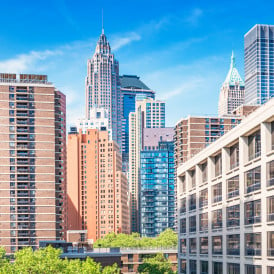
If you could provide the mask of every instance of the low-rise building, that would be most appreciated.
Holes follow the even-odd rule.
[[[179,273],[206,273],[223,274],[246,273],[273,273],[274,268],[274,151],[274,101],[273,99],[246,117],[239,125],[210,145],[188,161],[177,168],[178,204],[179,248],[178,253]]]

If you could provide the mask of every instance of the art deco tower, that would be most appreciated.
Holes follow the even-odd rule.
[[[103,29],[96,46],[95,52],[92,58],[88,60],[87,65],[86,90],[86,118],[89,119],[91,108],[96,107],[105,108],[109,114],[109,126],[112,131],[112,137],[118,144],[121,148],[121,123],[122,119],[121,100],[121,95],[119,81],[119,64],[117,60],[115,60],[114,56],[111,52],[110,46],[104,33],[104,29]]]
[[[244,103],[244,99],[245,85],[238,71],[235,66],[235,58],[233,52],[232,52],[230,68],[228,73],[226,79],[221,88],[219,100],[218,112],[219,116],[229,115],[233,114],[231,112]]]

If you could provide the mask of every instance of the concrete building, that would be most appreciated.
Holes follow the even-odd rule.
[[[174,147],[173,138],[174,132],[173,128],[158,128],[154,129],[150,128],[144,128],[144,149],[141,151],[140,160],[140,231],[142,236],[147,237],[155,237],[168,228],[174,228],[175,224],[175,178],[174,155]]]
[[[273,227],[274,203],[274,107],[273,99],[249,115],[236,127],[216,141],[185,163],[179,166],[177,170],[178,200],[179,248],[178,252],[179,264],[179,273],[216,273],[220,274],[249,273],[256,273],[269,274],[274,272],[274,231]]]
[[[141,100],[136,102],[136,111],[129,114],[129,130],[130,134],[129,139],[129,184],[130,196],[131,230],[133,232],[138,232],[140,228],[139,217],[139,197],[140,175],[140,152],[143,148],[143,128],[165,128],[165,103],[161,101],[148,98],[149,99]]]
[[[233,52],[232,52],[230,68],[226,78],[221,88],[219,99],[218,111],[218,115],[221,117],[224,116],[231,115],[235,109],[244,104],[244,82],[235,66],[235,58]]]
[[[87,129],[94,129],[103,130],[108,130],[109,136],[109,140],[112,140],[112,132],[111,128],[109,124],[109,115],[107,109],[100,107],[102,108],[96,107],[94,107],[90,110],[88,119],[86,118],[78,119],[76,127],[78,131],[81,129],[82,133],[86,133]]]
[[[109,124],[112,131],[112,137],[118,144],[121,149],[122,123],[122,101],[119,80],[119,64],[111,50],[103,29],[102,32],[97,43],[94,55],[87,63],[87,74],[85,86],[86,86],[86,119],[89,119],[90,115],[90,110],[95,107],[104,108],[106,109],[109,115]]]
[[[229,117],[202,117],[188,116],[187,118],[183,118],[176,124],[175,129],[175,135],[174,139],[175,143],[175,162],[177,167],[181,164],[185,162],[223,135],[241,122],[241,116]]]
[[[136,107],[136,100],[142,100],[148,98],[155,98],[155,92],[153,91],[142,82],[138,76],[134,75],[121,75],[120,78],[120,84],[122,97],[123,107],[123,111],[122,134],[122,151],[123,169],[124,173],[129,171],[129,116],[130,112],[134,112]]]
[[[52,83],[48,83],[46,75],[14,74],[8,74],[0,73],[0,134],[1,138],[0,153],[0,195],[1,199],[0,212],[0,245],[4,247],[8,254],[26,246],[37,248],[40,240],[64,240],[67,227],[66,204],[66,102],[64,94],[56,90]]]
[[[245,82],[246,86],[245,95],[245,104],[255,105],[259,105],[263,104],[267,101],[274,96],[274,29],[274,25],[263,25],[257,24],[245,34],[244,38],[245,60]]]
[[[86,133],[78,132],[71,132],[68,136],[68,141],[67,152],[68,158],[67,162],[68,170],[68,230],[87,230],[87,240],[91,243],[97,239],[103,237],[111,232],[120,233],[129,233],[128,189],[126,176],[122,172],[122,161],[118,146],[116,142],[109,139],[108,132],[95,129],[87,129]]]

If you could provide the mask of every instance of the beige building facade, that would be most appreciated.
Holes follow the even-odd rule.
[[[178,251],[179,273],[203,273],[226,274],[242,273],[271,274],[274,270],[274,217],[274,127],[274,101],[273,99],[249,115],[236,127],[186,162],[180,165],[177,170],[178,198],[178,220],[179,234]]]

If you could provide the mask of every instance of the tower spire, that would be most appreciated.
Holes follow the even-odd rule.
[[[102,9],[102,34],[104,34],[104,22],[103,11],[103,7]]]
[[[234,52],[232,49],[231,62],[231,67],[234,68],[235,66],[235,59]]]

